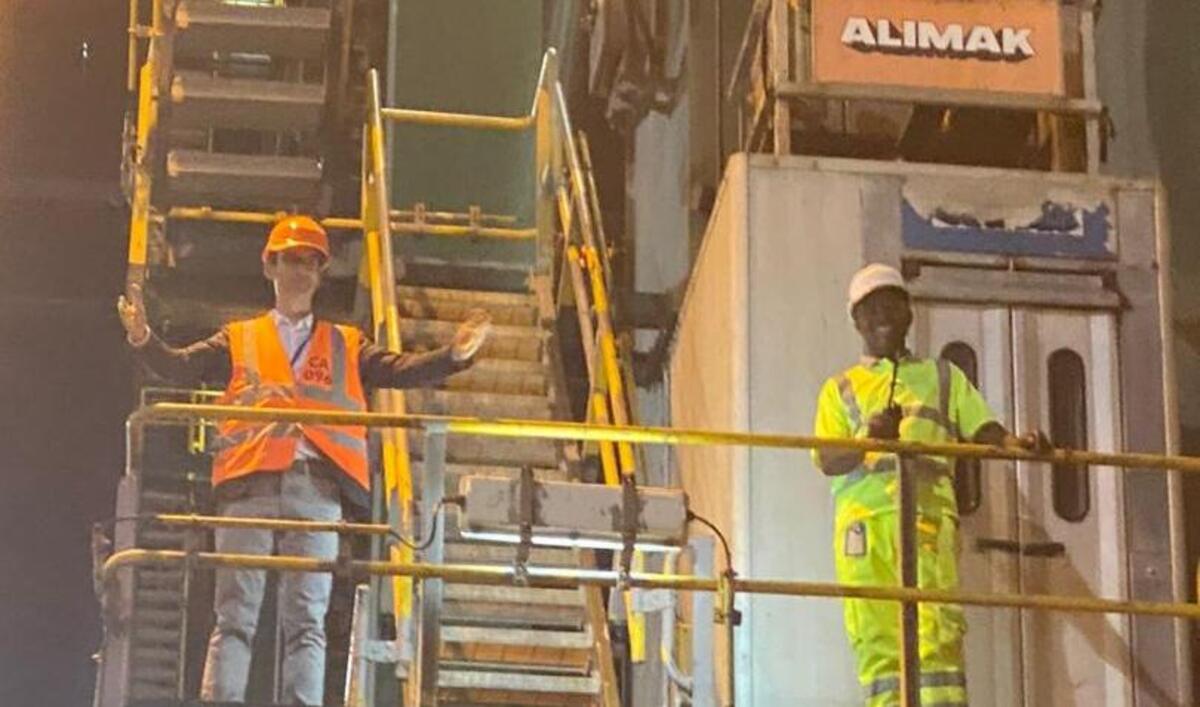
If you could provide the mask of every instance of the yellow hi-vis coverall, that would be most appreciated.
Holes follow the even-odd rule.
[[[897,457],[893,454],[869,452],[855,465],[856,452],[814,451],[815,464],[827,473],[844,473],[831,479],[835,505],[835,563],[838,580],[844,584],[898,586],[899,578]],[[900,440],[949,442],[972,438],[985,423],[995,419],[982,397],[961,370],[948,361],[902,357],[893,402],[901,407]],[[947,458],[922,456],[909,461],[918,469],[917,500],[918,584],[925,588],[954,589],[958,584],[956,555],[958,517],[952,477],[953,465]],[[858,673],[868,707],[899,705],[899,663],[900,645],[899,604],[888,602],[848,599],[844,603],[845,628],[857,658]],[[920,678],[922,705],[944,707],[967,704],[962,643],[965,624],[961,606],[923,604],[919,605]],[[825,382],[820,394],[815,423],[815,436],[865,438],[868,432],[868,419],[886,409],[894,365],[887,359],[865,359],[860,364]]]

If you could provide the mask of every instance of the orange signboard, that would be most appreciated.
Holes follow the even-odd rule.
[[[812,80],[819,83],[877,84],[944,89],[959,89],[1014,93],[1063,95],[1064,91],[1060,6],[1058,0],[812,0]]]

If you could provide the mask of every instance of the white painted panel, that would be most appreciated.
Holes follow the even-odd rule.
[[[722,185],[708,233],[694,269],[682,310],[669,363],[671,424],[677,427],[719,429],[746,429],[746,276],[745,261],[746,211],[744,162],[734,159]],[[748,452],[742,447],[682,446],[675,448],[680,481],[689,495],[691,509],[720,527],[732,543],[737,572],[748,574],[746,540],[734,520],[745,515],[744,485],[747,474]],[[753,644],[747,627],[738,630],[735,668],[739,686],[750,683],[749,655]],[[721,694],[727,694],[728,671],[717,670]],[[724,631],[717,631],[716,655],[724,655]],[[724,569],[723,557],[718,553],[718,569]],[[707,532],[692,524],[692,532]]]
[[[865,179],[850,175],[823,175],[801,170],[751,170],[750,209],[750,424],[755,432],[811,434],[818,394],[825,379],[856,363],[862,347],[846,312],[845,293],[850,277],[862,265],[862,204]],[[780,705],[803,707],[858,706],[861,700],[852,654],[844,634],[842,603],[836,600],[755,596],[747,618],[754,640],[752,700],[741,703],[762,707]],[[833,504],[828,480],[815,468],[807,452],[755,449],[750,454],[752,566],[757,576],[833,581]],[[798,660],[798,645],[810,646]]]

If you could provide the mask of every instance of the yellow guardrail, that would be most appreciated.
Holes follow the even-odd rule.
[[[434,212],[422,213],[420,221],[416,219],[417,211],[397,210],[390,211],[390,230],[394,233],[474,237],[522,240],[536,238],[537,230],[530,228],[511,228],[470,223],[446,223],[437,221],[471,220],[472,215],[447,212]],[[180,220],[191,220],[270,225],[287,216],[287,212],[255,212],[215,209],[208,207],[173,207],[168,212],[168,218]],[[348,217],[326,217],[319,221],[326,229],[349,230],[360,230],[363,226],[363,219]],[[510,222],[516,219],[510,216],[482,215],[479,220]]]
[[[851,598],[917,603],[955,604],[995,608],[1036,609],[1067,612],[1142,615],[1200,619],[1200,604],[1135,601],[1085,597],[1033,594],[1004,594],[861,585],[850,586],[835,583],[794,580],[717,577],[637,572],[626,575],[617,571],[527,566],[527,579],[511,566],[471,565],[325,560],[304,557],[247,555],[176,551],[133,549],[116,552],[103,564],[101,580],[110,583],[121,568],[189,563],[196,567],[208,568],[227,567],[295,572],[324,572],[364,576],[386,576],[422,579],[434,578],[456,583],[498,585],[523,585],[538,588],[567,589],[581,587],[631,587],[683,591],[728,592],[800,597]],[[273,524],[264,522],[260,527],[273,528]]]
[[[536,420],[491,420],[433,415],[366,413],[338,413],[177,403],[155,403],[130,414],[130,426],[202,420],[236,420],[379,427],[413,430],[437,430],[459,435],[569,439],[587,442],[620,442],[644,444],[733,445],[779,449],[838,449],[914,455],[960,456],[975,459],[1002,459],[1200,473],[1200,457],[1062,449],[1046,451],[1000,448],[982,444],[946,444],[868,439],[850,439],[703,430],[597,425]],[[892,587],[844,586],[828,582],[743,579],[728,579],[732,591],[810,597],[875,599],[978,606],[1200,618],[1200,604],[1164,603],[1043,594],[1003,594]],[[457,582],[510,583],[520,580],[513,568],[470,565],[364,562],[342,563],[305,558],[241,556],[166,551],[130,550],[117,553],[103,566],[106,577],[124,565],[181,562],[192,556],[203,567],[247,567],[296,571],[340,571],[343,566],[365,574],[436,578]],[[210,527],[218,525],[381,534],[392,532],[388,526],[348,523],[240,519],[164,514],[156,519],[173,525]],[[529,568],[531,585],[548,587],[619,586],[624,576],[616,571]],[[712,592],[721,590],[721,578],[632,572],[628,578],[629,586]]]
[[[1068,465],[1084,465],[1200,472],[1200,457],[1144,453],[1057,449],[1045,452],[967,443],[936,443],[902,440],[854,439],[646,426],[624,426],[555,421],[480,418],[418,414],[399,415],[367,412],[334,412],[265,408],[251,408],[229,405],[198,405],[175,403],[155,403],[134,412],[129,419],[132,425],[171,420],[184,421],[199,419],[367,426],[443,431],[454,434],[640,444],[745,446],[796,450],[833,449],[935,456],[954,456],[968,458],[1020,460]]]
[[[786,596],[871,599],[901,602],[910,614],[918,603],[944,603],[997,608],[1016,608],[1091,613],[1133,614],[1200,619],[1200,604],[1136,601],[1086,596],[1004,594],[924,589],[912,586],[851,586],[827,582],[736,577],[731,570],[717,577],[588,569],[529,568],[527,573],[514,567],[491,567],[395,562],[320,561],[307,558],[246,556],[142,550],[128,550],[115,554],[103,567],[101,580],[109,580],[120,566],[190,562],[207,567],[230,566],[289,571],[319,571],[415,578],[435,578],[462,583],[505,584],[523,583],[544,588],[607,587],[626,590],[632,587],[718,592],[725,629],[732,639],[734,624],[728,617],[737,592]],[[828,438],[810,436],[529,420],[469,418],[451,416],[285,410],[218,405],[159,403],[142,408],[129,417],[130,434],[152,422],[232,419],[317,424],[357,425],[510,438],[542,438],[616,444],[724,445],[801,450],[832,449],[896,453],[902,458],[920,455],[1019,460],[1074,465],[1096,465],[1127,469],[1152,469],[1200,473],[1200,458],[1146,453],[1055,449],[1038,451],[973,444]],[[902,650],[902,705],[918,705],[915,679],[917,660],[907,649]],[[319,523],[321,530],[380,533],[378,528]],[[168,517],[159,519],[174,524],[205,525],[214,519]],[[281,521],[219,520],[272,528]],[[722,658],[732,682],[732,649]],[[905,630],[905,642],[915,640],[915,625]]]

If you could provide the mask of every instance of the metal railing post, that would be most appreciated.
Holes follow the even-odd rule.
[[[693,592],[692,597],[692,625],[691,656],[692,688],[691,703],[693,707],[717,707],[716,667],[714,645],[715,632],[712,619],[715,608],[713,595],[706,592]],[[697,576],[715,577],[715,546],[713,538],[708,536],[695,536],[688,541],[692,554],[692,573]],[[730,665],[726,668],[732,672],[734,666]]]
[[[367,657],[367,644],[370,639],[371,610],[370,603],[370,589],[368,585],[361,584],[356,586],[348,660],[346,682],[343,697],[344,707],[369,707],[374,701],[368,698],[368,688],[374,681],[375,672],[372,663]]]
[[[918,553],[916,529],[917,513],[917,480],[910,456],[902,454],[898,456],[898,479],[899,511],[897,520],[899,532],[899,575],[902,588],[911,589],[918,587]],[[899,619],[900,661],[900,684],[901,706],[906,707],[917,707],[921,704],[920,697],[919,606],[916,601],[904,601],[900,607]]]
[[[436,707],[438,700],[439,667],[441,644],[441,614],[443,602],[444,582],[439,578],[425,578],[420,581],[418,635],[416,650],[415,670],[410,673],[410,695],[418,698],[417,704],[423,707]],[[446,430],[444,426],[432,426],[425,431],[425,438],[419,519],[429,535],[421,540],[429,545],[422,552],[422,561],[429,564],[440,564],[444,562],[444,523],[438,521],[438,512],[444,512],[442,505],[445,484]],[[414,528],[413,537],[421,537],[421,532]]]

